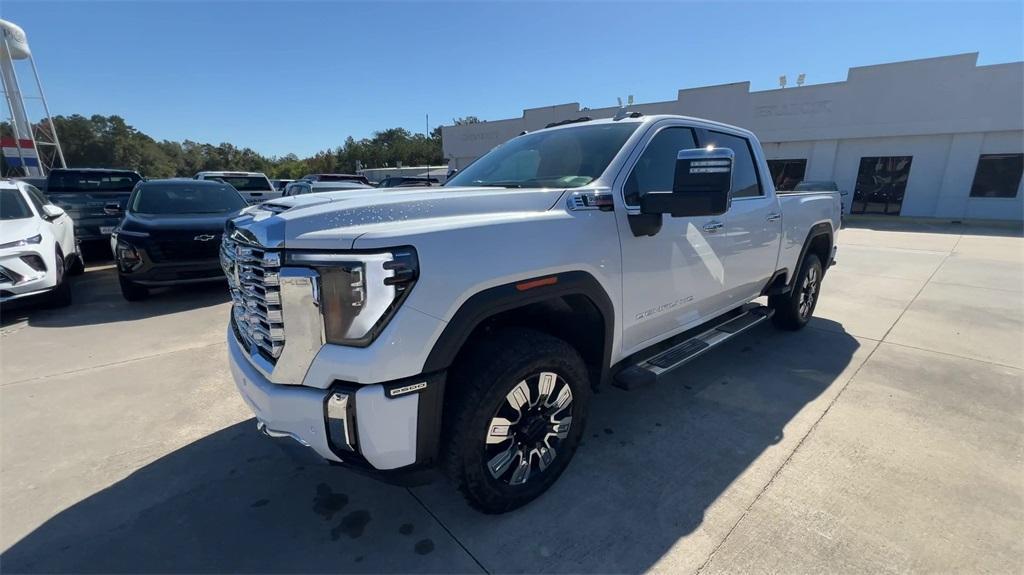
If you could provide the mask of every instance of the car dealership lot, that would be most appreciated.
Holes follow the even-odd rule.
[[[157,292],[147,302],[125,303],[110,265],[92,267],[74,283],[75,304],[66,310],[4,309],[0,352],[0,539],[4,571],[350,571],[354,572],[599,571],[1019,571],[1024,563],[1024,500],[1024,239],[1018,229],[861,220],[840,235],[839,265],[828,272],[813,328],[787,334],[763,325],[677,371],[671,384],[628,392],[608,387],[595,397],[584,443],[566,474],[545,496],[525,508],[503,516],[478,515],[442,483],[409,489],[385,485],[345,470],[324,466],[286,442],[260,436],[227,371],[224,338],[228,309],[226,287],[218,285]]]

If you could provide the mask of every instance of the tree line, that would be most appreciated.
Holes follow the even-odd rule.
[[[353,173],[359,168],[435,165],[443,162],[440,126],[429,134],[413,133],[403,128],[392,128],[373,133],[372,137],[357,140],[349,135],[339,147],[326,149],[304,159],[292,154],[279,157],[263,155],[250,148],[240,148],[226,142],[215,145],[187,140],[181,142],[166,140],[159,141],[136,129],[119,116],[94,115],[90,117],[75,114],[67,116],[55,116],[53,120],[68,167],[128,168],[138,170],[144,177],[190,177],[200,171],[230,170],[263,172],[272,178],[294,179],[310,173]],[[475,123],[476,117],[453,119],[454,123]],[[0,128],[4,135],[11,135],[10,126],[4,123]],[[21,175],[4,171],[4,175]]]

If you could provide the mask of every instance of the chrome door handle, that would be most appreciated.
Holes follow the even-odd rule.
[[[766,219],[767,219],[768,222],[775,222],[780,220],[783,214],[779,213],[773,213],[768,215]]]
[[[707,223],[703,225],[703,230],[710,233],[714,233],[723,228],[724,224],[720,222],[716,221],[712,221]]]

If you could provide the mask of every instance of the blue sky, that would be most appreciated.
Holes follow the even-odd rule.
[[[638,102],[672,100],[679,88],[750,80],[753,90],[774,88],[780,74],[807,73],[808,84],[843,80],[850,66],[980,51],[979,64],[1024,60],[1024,3],[910,2],[876,4],[860,2],[665,2],[661,3],[471,2],[440,3],[93,1],[0,0],[0,16],[26,29],[53,114],[116,114],[157,139],[229,142],[268,154],[308,154],[394,126],[423,132],[426,113],[433,126],[467,114],[490,120],[519,116],[523,108],[574,102],[593,107],[613,105],[617,96],[634,95]]]

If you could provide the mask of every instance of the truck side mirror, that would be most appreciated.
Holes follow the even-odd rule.
[[[727,148],[714,148],[710,148],[680,150],[677,155],[673,187],[672,191],[651,191],[640,197],[641,212],[645,214],[668,214],[673,217],[686,217],[719,215],[728,211],[731,199],[730,194],[734,161],[734,152]]]

